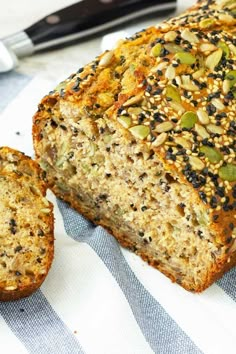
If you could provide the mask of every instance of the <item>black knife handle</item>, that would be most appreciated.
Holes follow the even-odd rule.
[[[92,35],[104,30],[144,15],[156,13],[160,14],[167,13],[174,10],[176,6],[176,0],[83,0],[47,16],[25,30],[26,34],[31,38],[36,50],[40,50],[52,47],[68,44],[77,39]]]

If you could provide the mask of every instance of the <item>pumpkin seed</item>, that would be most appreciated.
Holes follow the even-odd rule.
[[[112,134],[108,134],[104,135],[104,138],[103,139],[105,144],[109,144],[111,142],[112,138]]]
[[[236,70],[232,70],[228,72],[225,77],[228,81],[229,79],[230,84],[230,88],[234,86],[236,83]]]
[[[170,85],[169,84],[166,88],[166,97],[173,100],[174,101],[180,103],[181,101],[181,97],[179,92],[174,86]]]
[[[214,69],[219,63],[222,57],[223,52],[221,48],[219,48],[219,49],[209,55],[206,59],[205,63],[208,68],[213,71],[214,71]]]
[[[134,126],[129,129],[129,130],[133,136],[134,136],[139,139],[144,139],[149,135],[150,131],[149,127],[142,125],[136,125],[138,126]]]
[[[190,111],[188,111],[184,113],[181,118],[181,127],[184,128],[190,129],[194,127],[194,126],[197,121],[197,116],[194,112]]]
[[[174,43],[168,43],[164,45],[164,48],[169,51],[169,52],[173,54],[174,53],[183,52],[183,48],[180,46]]]
[[[220,178],[227,181],[232,182],[236,181],[236,165],[230,164],[225,165],[227,166],[221,166],[219,170],[219,174]]]
[[[215,19],[211,18],[206,18],[208,19],[205,19],[201,21],[200,22],[199,24],[200,28],[208,28],[212,26],[213,24],[214,26]]]
[[[129,128],[131,125],[131,118],[126,116],[121,116],[117,118],[118,122],[125,128]]]
[[[151,53],[154,57],[159,57],[162,49],[163,48],[161,44],[159,43],[157,43],[153,48],[152,46]]]
[[[229,48],[225,42],[221,41],[219,41],[217,45],[217,47],[222,49],[224,54],[225,54],[226,59],[228,59],[230,55],[230,51]]]
[[[58,92],[59,92],[63,89],[65,89],[67,82],[65,81],[63,81],[57,85],[54,90]]]
[[[179,60],[181,64],[185,64],[190,65],[194,64],[196,61],[196,57],[194,57],[191,53],[183,52],[178,52],[175,56],[176,60]]]
[[[201,146],[200,148],[200,152],[204,153],[207,158],[208,158],[209,162],[213,163],[214,164],[219,163],[223,158],[220,152],[214,148],[206,146]]]
[[[142,108],[140,107],[129,107],[128,109],[128,113],[131,115],[137,116],[142,112]]]
[[[183,30],[181,34],[181,37],[185,40],[189,41],[191,43],[198,43],[199,41],[198,37],[192,32],[188,29],[187,28]]]
[[[204,71],[206,71],[202,68],[198,70],[192,74],[192,75],[194,79],[198,79],[204,76]]]

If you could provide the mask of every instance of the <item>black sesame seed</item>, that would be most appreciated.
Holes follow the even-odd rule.
[[[212,104],[210,104],[206,106],[206,109],[209,116],[212,116],[216,111],[216,107]]]
[[[41,237],[45,235],[43,230],[41,229],[39,229],[37,234],[40,238]]]
[[[14,252],[17,253],[21,251],[23,249],[22,246],[18,245],[20,246],[15,247]]]

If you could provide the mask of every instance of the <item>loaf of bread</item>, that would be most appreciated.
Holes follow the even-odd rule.
[[[49,184],[54,193],[96,224],[104,226],[123,246],[131,250],[186,289],[195,292],[201,292],[236,263],[236,221],[235,217],[236,203],[236,123],[235,119],[236,99],[236,18],[236,0],[230,1],[201,1],[183,15],[169,20],[162,24],[137,33],[133,37],[119,42],[114,50],[106,52],[61,83],[42,100],[34,117],[33,128],[34,146],[37,160],[46,173]]]
[[[0,148],[0,188],[1,192],[0,211],[0,225],[1,229],[0,240],[0,301],[6,301],[15,300],[30,295],[41,285],[47,274],[51,265],[54,253],[53,218],[53,206],[45,197],[46,191],[45,174],[40,168],[37,163],[18,151],[5,147]]]

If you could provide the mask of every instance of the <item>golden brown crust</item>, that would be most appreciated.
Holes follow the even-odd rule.
[[[40,287],[48,273],[53,259],[54,251],[54,228],[53,205],[46,200],[46,184],[44,180],[44,174],[38,164],[29,157],[18,151],[7,147],[2,147],[0,150],[0,164],[1,206],[0,221],[1,225],[0,246],[0,301],[10,301],[19,299],[30,295]]]
[[[201,1],[184,14],[157,27],[152,27],[124,41],[115,50],[101,55],[93,62],[80,70],[58,86],[55,91],[43,99],[34,118],[33,133],[36,158],[41,159],[40,142],[43,137],[43,131],[47,124],[60,124],[61,117],[57,116],[58,112],[66,119],[69,111],[71,123],[82,119],[97,120],[101,117],[119,122],[121,128],[126,128],[130,138],[154,150],[166,169],[172,173],[177,180],[192,186],[193,198],[205,208],[210,210],[210,228],[216,236],[216,244],[230,248],[235,242],[235,196],[236,192],[235,173],[235,82],[235,16],[235,3],[226,1],[216,2]],[[195,291],[201,291],[208,286],[235,263],[235,253],[229,263],[227,254],[210,269],[206,279]],[[90,214],[72,200],[63,196],[53,187],[55,193],[69,202],[87,217],[91,218]],[[149,258],[149,263],[156,267],[175,281],[180,282],[177,278]],[[117,231],[111,231],[125,247],[134,247]],[[141,108],[142,116],[130,112],[130,108]],[[192,290],[190,285],[182,283],[183,287]],[[104,219],[99,223],[108,228]],[[148,259],[145,253],[139,253],[143,258]],[[51,110],[53,115],[56,122],[52,120]]]

